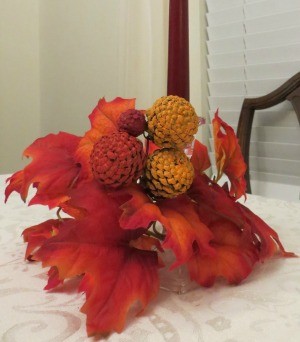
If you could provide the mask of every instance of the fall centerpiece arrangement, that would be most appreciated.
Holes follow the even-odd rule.
[[[85,292],[86,301],[80,310],[87,315],[87,335],[92,335],[123,331],[129,311],[139,313],[157,294],[160,288],[158,271],[163,265],[161,257],[165,251],[173,251],[174,261],[169,270],[185,265],[192,280],[202,286],[211,286],[220,278],[226,279],[229,284],[238,284],[250,274],[255,264],[277,255],[284,257],[294,256],[285,251],[275,231],[237,200],[245,194],[246,184],[244,178],[246,167],[233,129],[220,119],[217,112],[212,123],[213,129],[217,175],[211,178],[204,172],[210,167],[207,147],[194,138],[199,126],[199,120],[192,105],[184,99],[177,96],[166,96],[157,100],[149,110],[135,110],[135,100],[118,98],[108,103],[103,97],[90,115],[91,128],[81,137],[63,132],[48,135],[33,142],[23,153],[32,160],[24,169],[13,174],[8,180],[6,191],[6,200],[14,190],[26,201],[30,187],[35,188],[34,196],[29,200],[29,205],[39,204],[58,209],[56,217],[24,230],[23,236],[27,246],[25,258],[30,261],[41,261],[44,267],[49,267],[47,291],[61,285],[69,279],[77,276],[79,291]],[[193,151],[191,159],[184,153],[184,149],[193,143]],[[217,183],[224,173],[230,181],[221,186]],[[162,225],[163,231],[158,232],[155,226],[156,221]],[[144,144],[138,137],[144,135]]]

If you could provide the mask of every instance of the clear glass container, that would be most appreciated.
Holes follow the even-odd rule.
[[[184,265],[177,267],[170,271],[170,266],[175,262],[175,257],[172,250],[167,250],[163,253],[158,253],[165,266],[159,270],[160,286],[161,289],[177,293],[178,294],[183,294],[187,292],[196,288],[198,283],[191,281],[187,267]]]
[[[172,250],[168,249],[163,252],[158,251],[159,257],[164,265],[159,271],[160,287],[161,289],[177,293],[178,294],[183,294],[191,290],[196,288],[198,286],[196,282],[191,281],[188,270],[186,265],[183,265],[170,270],[171,265],[173,265],[176,260],[175,256]],[[163,240],[165,236],[165,230],[163,226],[159,222],[155,222],[152,226],[150,230],[161,240]]]

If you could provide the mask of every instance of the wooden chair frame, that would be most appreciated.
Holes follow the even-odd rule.
[[[300,125],[300,72],[289,79],[282,85],[275,90],[264,96],[253,98],[245,98],[242,107],[239,118],[237,131],[237,135],[244,159],[247,165],[247,170],[245,176],[247,184],[247,193],[251,193],[251,189],[249,169],[249,160],[250,142],[252,126],[255,111],[272,107],[288,99],[292,104],[297,116]]]

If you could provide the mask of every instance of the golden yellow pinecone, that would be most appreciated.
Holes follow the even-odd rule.
[[[192,142],[194,134],[196,134],[198,127],[198,118],[194,109],[188,101],[181,97],[169,95],[159,98],[150,109],[146,111],[146,114],[148,122],[148,133],[153,139],[155,144],[161,147],[169,147],[182,149]]]
[[[171,148],[166,148],[156,151],[147,158],[145,174],[146,178],[146,185],[152,194],[157,197],[172,198],[184,193],[188,190],[192,183],[194,175],[194,171],[193,166],[188,157],[181,151]]]

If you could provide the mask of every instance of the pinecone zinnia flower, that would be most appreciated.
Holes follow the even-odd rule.
[[[192,142],[194,134],[196,134],[198,127],[198,118],[194,109],[190,103],[183,98],[171,95],[169,96],[165,96],[155,101],[153,105],[146,113],[148,121],[148,134],[153,137],[155,144],[161,147],[170,147],[182,149],[188,144]]]
[[[181,151],[171,148],[165,148],[160,150],[156,150],[153,154],[148,157],[146,164],[146,185],[154,196],[168,198],[172,198],[184,193],[188,190],[192,183],[194,175],[194,170],[192,164],[187,156]]]
[[[102,136],[94,146],[90,158],[90,163],[95,179],[104,184],[111,187],[118,187],[123,185],[127,185],[138,179],[142,174],[145,162],[145,155],[143,151],[143,145],[139,140],[125,132],[118,132],[106,136]]]

